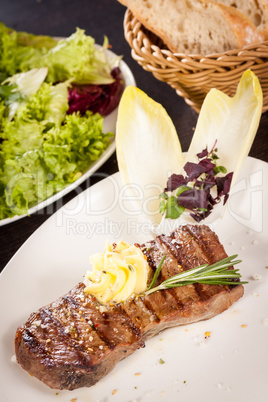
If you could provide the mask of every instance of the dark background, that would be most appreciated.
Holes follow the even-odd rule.
[[[185,103],[184,99],[179,97],[174,90],[166,84],[156,80],[150,73],[143,70],[131,57],[131,50],[124,38],[123,21],[126,8],[115,0],[0,0],[0,20],[6,25],[17,30],[40,34],[55,36],[68,36],[74,32],[77,27],[85,29],[86,33],[94,37],[97,43],[102,44],[104,35],[108,36],[113,51],[118,54],[123,55],[123,59],[133,72],[138,87],[144,91],[156,101],[161,103],[165,108],[173,121],[178,133],[183,151],[187,151],[190,143],[198,115],[193,109]],[[57,205],[53,205],[31,216],[4,226],[0,227],[0,269],[1,271],[17,250],[38,227],[57,209]],[[268,111],[262,117],[258,132],[249,155],[268,162]],[[102,174],[113,174],[118,170],[115,153],[91,179],[81,186],[82,190],[98,181]],[[63,197],[63,204],[76,196],[78,192],[74,191]]]

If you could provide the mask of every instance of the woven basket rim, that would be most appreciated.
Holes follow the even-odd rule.
[[[125,15],[124,24],[125,28],[125,32],[129,31],[126,25],[126,21],[130,19],[140,24],[140,29],[139,34],[140,36],[139,41],[144,40],[148,40],[153,51],[157,48],[162,52],[163,56],[167,57],[172,56],[182,60],[185,59],[189,59],[201,61],[202,60],[216,60],[220,59],[224,57],[231,57],[235,55],[239,57],[241,53],[245,53],[254,51],[260,52],[264,49],[268,49],[268,40],[255,44],[251,44],[246,46],[242,48],[233,49],[223,52],[214,53],[208,54],[189,53],[176,52],[172,52],[167,46],[162,39],[146,28],[138,19],[132,12],[130,9],[127,9]],[[165,46],[161,47],[159,46],[151,39],[154,39],[160,43],[160,42]]]
[[[145,28],[128,8],[125,13],[124,24],[124,31],[126,40],[131,48],[131,55],[145,70],[150,72],[159,80],[168,83],[195,111],[199,112],[205,96],[211,89],[216,87],[228,95],[233,96],[243,72],[250,68],[258,77],[263,91],[263,112],[268,111],[268,41],[256,44],[252,44],[240,49],[235,49],[229,50],[223,53],[214,53],[209,55],[174,53],[169,49],[165,45],[161,38]]]

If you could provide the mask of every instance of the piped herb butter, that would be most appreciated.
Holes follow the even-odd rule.
[[[90,259],[93,269],[86,273],[84,283],[86,285],[85,292],[94,295],[98,301],[104,304],[111,301],[120,302],[124,301],[136,295],[145,291],[147,287],[149,268],[146,257],[142,252],[139,247],[121,241],[117,244],[112,244],[107,243],[104,252],[92,255]]]

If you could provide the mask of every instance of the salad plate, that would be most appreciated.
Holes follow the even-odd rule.
[[[224,218],[214,229],[229,255],[237,254],[242,261],[239,268],[243,280],[247,281],[244,296],[227,311],[209,320],[168,329],[146,342],[146,346],[119,363],[114,370],[94,386],[70,391],[59,391],[51,389],[32,377],[17,364],[14,357],[14,338],[17,327],[26,321],[31,312],[65,294],[78,283],[89,268],[89,257],[94,253],[103,251],[106,241],[116,242],[122,239],[131,243],[145,241],[152,238],[151,225],[133,200],[127,198],[118,173],[105,179],[81,193],[49,218],[27,241],[7,265],[0,277],[1,323],[1,356],[0,365],[2,380],[0,399],[6,402],[25,402],[30,400],[41,402],[66,401],[84,402],[177,401],[190,402],[196,400],[202,401],[233,402],[238,400],[263,402],[267,400],[268,385],[267,381],[268,359],[267,339],[268,335],[268,258],[267,250],[268,228],[268,190],[266,185],[268,178],[268,163],[247,156],[236,184],[232,190]]]
[[[115,151],[115,141],[114,137],[110,140],[110,144],[106,150],[101,154],[100,158],[91,164],[86,172],[82,176],[72,183],[67,186],[62,190],[56,193],[52,196],[32,207],[28,209],[28,214],[20,215],[16,215],[10,218],[0,220],[0,226],[6,225],[15,221],[33,214],[40,210],[57,201],[61,199],[65,195],[76,188],[87,179],[102,166]],[[104,116],[103,129],[103,133],[111,132],[115,133],[116,121],[117,119],[118,107],[105,117]],[[136,83],[134,77],[130,69],[126,63],[122,60],[120,60],[119,65],[122,75],[124,82],[124,88],[130,85],[136,86]],[[111,50],[107,49],[107,56],[112,59],[118,57]],[[101,46],[96,45],[97,49]]]

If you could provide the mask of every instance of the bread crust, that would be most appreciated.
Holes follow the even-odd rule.
[[[198,1],[188,0],[117,0],[122,4],[129,8],[136,17],[145,27],[156,35],[160,37],[172,52],[179,53],[195,54],[197,53],[204,54],[219,53],[233,49],[242,48],[248,45],[262,42],[264,38],[262,33],[258,31],[256,27],[248,17],[235,8],[209,0],[200,0]],[[190,31],[188,26],[185,27],[186,21],[191,21],[191,16],[198,13],[203,16],[204,22],[202,26],[202,31],[194,25]],[[224,27],[224,32],[212,33],[217,40],[211,40],[211,27],[213,30],[213,22],[215,18],[214,31],[218,30],[217,21]],[[170,12],[172,6],[173,13]],[[190,38],[192,35],[192,42]]]
[[[263,41],[263,35],[258,31],[256,27],[250,19],[244,14],[238,10],[233,7],[229,6],[219,3],[217,3],[219,7],[222,11],[225,17],[233,28],[237,38],[237,42],[240,46],[238,47],[243,47],[252,44],[258,43]],[[205,0],[200,0],[203,1]]]
[[[255,25],[259,31],[263,34],[264,40],[268,40],[268,0],[246,0],[248,1],[242,0],[213,0],[220,3],[231,6],[245,14]]]

